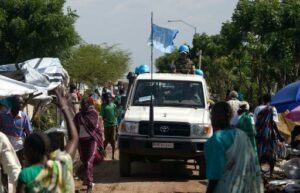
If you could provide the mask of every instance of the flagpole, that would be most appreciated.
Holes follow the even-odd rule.
[[[150,132],[149,131],[150,137],[153,137],[154,133],[154,118],[153,101],[153,85],[154,87],[153,81],[153,12],[151,12],[151,73],[150,71],[151,75],[151,84],[153,84],[151,87],[151,91],[150,104],[149,112]]]
[[[153,78],[153,12],[151,12],[151,81]]]

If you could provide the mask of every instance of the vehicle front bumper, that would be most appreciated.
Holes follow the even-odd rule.
[[[153,137],[153,138],[141,136],[134,136],[120,135],[118,139],[118,146],[120,151],[129,154],[143,156],[148,157],[157,157],[165,159],[176,159],[174,158],[181,159],[188,159],[197,158],[203,154],[204,148],[204,144],[208,139],[201,139],[179,138],[169,138]],[[171,148],[153,148],[152,146],[153,142],[160,143],[173,143],[175,147]]]

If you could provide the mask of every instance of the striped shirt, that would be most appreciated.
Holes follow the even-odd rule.
[[[6,134],[9,139],[15,150],[16,151],[23,149],[23,144],[24,138],[32,132],[32,128],[28,117],[26,113],[24,112],[19,111],[18,115],[14,118],[10,111],[6,111],[8,112],[1,113],[0,116],[0,130],[5,134]]]

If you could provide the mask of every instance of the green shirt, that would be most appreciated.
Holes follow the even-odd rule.
[[[22,183],[26,185],[27,185],[33,182],[40,172],[42,171],[43,167],[44,166],[38,165],[32,165],[28,167],[22,169],[21,173],[19,174],[19,178],[18,180]]]
[[[71,156],[68,153],[57,150],[50,154],[50,158],[44,166],[34,165],[24,168],[21,172],[19,176],[19,182],[25,185],[27,193],[55,193],[59,192],[64,193],[71,193],[75,192],[74,188],[73,171],[73,164]]]
[[[104,128],[112,127],[117,125],[117,109],[115,104],[114,103],[110,103],[108,104],[103,104],[101,110],[101,115],[104,121]]]

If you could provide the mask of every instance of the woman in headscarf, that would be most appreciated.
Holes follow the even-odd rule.
[[[101,129],[102,123],[99,116],[92,103],[94,101],[90,98],[83,98],[81,102],[81,110],[75,115],[74,122],[76,126],[79,133],[79,148],[80,158],[83,164],[84,169],[85,173],[83,181],[83,184],[87,186],[88,193],[92,190],[93,184],[93,168],[95,160],[97,156],[98,151],[97,151],[99,147],[103,147],[103,142],[102,138]]]

